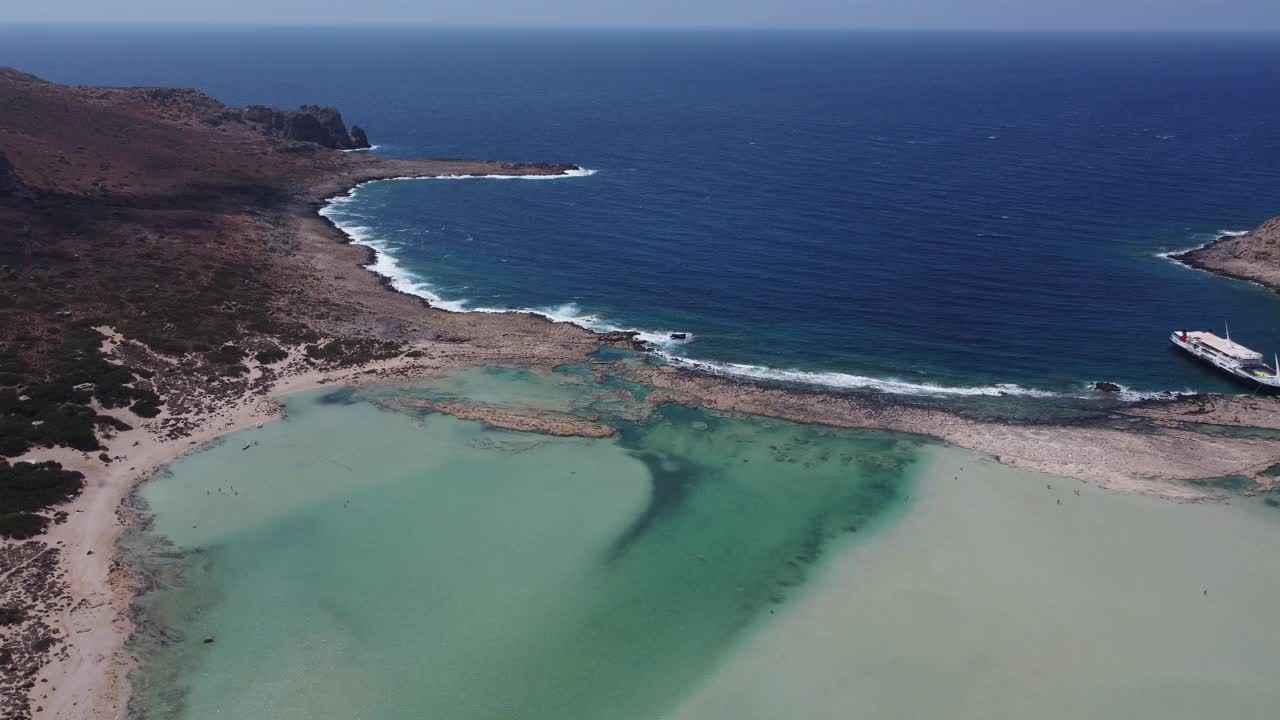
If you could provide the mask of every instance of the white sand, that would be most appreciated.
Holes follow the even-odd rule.
[[[704,686],[670,716],[678,720],[776,718],[1197,718],[1274,718],[1280,705],[1280,686],[1273,671],[1280,663],[1280,629],[1272,610],[1280,592],[1280,565],[1273,556],[1280,541],[1280,520],[1255,509],[1219,504],[1182,504],[1100,490],[1086,484],[1007,468],[965,450],[934,448],[913,506],[895,526],[838,552],[807,592],[749,639]]]
[[[71,516],[65,524],[52,526],[44,539],[62,550],[62,565],[70,586],[70,609],[53,616],[48,622],[63,631],[66,642],[55,649],[55,659],[42,669],[31,697],[34,719],[99,720],[124,718],[127,707],[127,675],[134,662],[122,649],[132,630],[127,611],[135,592],[134,581],[125,571],[112,569],[116,542],[125,526],[117,511],[133,486],[167,463],[226,434],[276,419],[281,415],[277,398],[332,382],[356,384],[380,379],[370,370],[401,370],[416,361],[400,357],[344,370],[310,370],[290,375],[277,382],[268,397],[249,393],[223,405],[220,411],[207,417],[196,432],[180,440],[164,440],[149,429],[156,425],[125,412],[119,416],[135,427],[106,442],[112,455],[124,455],[124,461],[104,465],[96,453],[83,453],[66,448],[34,450],[18,460],[32,461],[57,460],[65,467],[86,473],[86,486],[82,496],[64,508]]]

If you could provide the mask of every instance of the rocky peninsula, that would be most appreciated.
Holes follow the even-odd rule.
[[[1258,227],[1242,235],[1225,235],[1202,247],[1171,256],[1192,267],[1228,277],[1256,283],[1280,293],[1280,216],[1269,220]]]
[[[0,714],[15,718],[122,718],[127,700],[129,602],[141,583],[114,559],[115,541],[131,518],[124,501],[132,486],[174,458],[232,431],[275,419],[279,395],[326,383],[354,384],[410,380],[469,365],[501,365],[544,370],[581,362],[603,346],[641,350],[628,333],[600,334],[531,314],[451,313],[389,288],[369,271],[370,249],[355,245],[317,212],[328,199],[372,179],[458,175],[564,175],[576,165],[467,160],[390,160],[344,150],[367,146],[370,138],[331,108],[231,108],[194,89],[65,87],[10,69],[0,69],[0,456],[1,522],[7,530],[0,544]],[[1117,488],[1193,501],[1211,496],[1181,480],[1242,475],[1263,491],[1274,487],[1267,469],[1280,461],[1280,433],[1232,431],[1241,427],[1280,430],[1280,402],[1264,398],[1184,397],[1128,405],[1057,421],[989,417],[943,405],[882,395],[825,393],[797,387],[767,386],[662,365],[642,353],[592,367],[653,388],[647,400],[846,427],[886,429],[925,435],[991,454],[1003,462]],[[423,405],[423,409],[531,432],[606,438],[614,430],[606,425],[458,403]]]

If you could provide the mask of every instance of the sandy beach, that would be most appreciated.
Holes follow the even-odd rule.
[[[110,446],[124,458],[106,465],[93,454],[60,449],[34,451],[18,460],[54,460],[89,477],[84,494],[67,508],[69,520],[52,528],[45,541],[59,549],[61,575],[67,579],[67,603],[48,619],[66,640],[38,676],[30,697],[36,718],[123,718],[128,703],[127,675],[134,663],[122,650],[132,630],[128,607],[139,585],[114,559],[115,543],[130,519],[121,504],[131,489],[169,462],[233,432],[279,418],[279,397],[323,385],[405,381],[472,364],[510,365],[546,369],[582,359],[600,343],[589,331],[530,315],[457,314],[430,308],[419,299],[390,291],[370,272],[351,272],[329,291],[363,310],[363,317],[404,318],[396,328],[401,337],[412,338],[421,332],[411,318],[419,314],[433,331],[468,336],[468,343],[417,340],[418,357],[400,357],[346,368],[316,368],[301,361],[299,348],[267,384],[232,397],[207,398],[207,413],[175,440],[162,431],[165,415],[110,438]],[[936,408],[893,407],[882,402],[771,389],[707,375],[634,363],[618,365],[630,378],[676,394],[657,397],[728,411],[850,427],[890,429],[933,436],[989,453],[1010,465],[1086,480],[1111,489],[1144,493],[1181,501],[1213,500],[1215,493],[1173,480],[1233,474],[1261,475],[1280,455],[1280,447],[1274,439],[1216,437],[1170,425],[1164,432],[1140,434],[1114,428],[1016,424],[975,420]],[[314,269],[357,265],[367,260],[368,249],[335,242],[334,229],[318,217],[297,217],[305,249],[293,259]],[[1280,412],[1271,401],[1219,398],[1212,415],[1198,419],[1264,427],[1280,427]],[[608,435],[597,427],[557,429],[543,417],[485,413],[470,405],[438,406],[433,409],[511,429]],[[1176,405],[1156,403],[1149,409],[1134,407],[1132,417],[1168,418]],[[509,342],[511,332],[528,333],[539,342]],[[1186,443],[1193,443],[1200,449],[1188,453]]]
[[[82,496],[66,507],[70,519],[51,528],[44,541],[60,551],[62,574],[68,581],[64,608],[47,619],[66,640],[55,657],[38,673],[32,696],[35,718],[123,718],[127,705],[127,675],[133,665],[123,648],[132,630],[128,608],[139,583],[115,559],[116,543],[131,517],[122,504],[130,491],[165,464],[214,442],[228,433],[280,419],[279,397],[333,382],[354,385],[376,378],[379,372],[399,372],[413,363],[409,359],[380,363],[358,370],[309,370],[286,376],[268,393],[250,392],[228,402],[185,437],[170,441],[143,424],[113,437],[111,445],[122,449],[121,459],[105,464],[95,456],[64,448],[33,452],[19,460],[55,460],[90,477]]]
[[[25,230],[32,242],[64,240],[63,261],[74,267],[91,257],[119,269],[110,279],[87,273],[81,282],[66,282],[57,263],[10,275],[12,292],[36,297],[47,287],[57,288],[59,305],[25,307],[10,318],[12,333],[38,331],[29,357],[55,377],[87,353],[63,344],[61,328],[91,322],[102,328],[102,347],[87,354],[110,364],[139,370],[128,390],[154,392],[165,401],[160,415],[150,419],[93,401],[93,413],[127,421],[134,429],[101,434],[109,464],[93,452],[37,447],[11,459],[56,462],[85,474],[85,489],[43,538],[5,542],[4,597],[22,600],[57,638],[38,674],[12,677],[5,690],[13,698],[26,694],[34,718],[123,718],[128,696],[130,605],[139,584],[115,558],[116,542],[130,520],[122,503],[134,487],[165,465],[232,432],[279,419],[281,396],[326,384],[400,383],[467,366],[505,366],[544,371],[584,360],[600,347],[637,348],[629,333],[601,334],[532,314],[456,313],[431,307],[420,298],[388,290],[385,280],[365,270],[373,256],[316,213],[327,200],[365,181],[410,176],[564,174],[573,165],[451,160],[394,161],[297,144],[224,119],[225,106],[195,91],[82,88],[53,85],[5,70],[0,89],[25,104],[11,131],[30,140],[7,149],[18,178],[0,220]],[[680,404],[732,416],[759,416],[838,427],[888,430],[926,436],[985,454],[1003,465],[1178,501],[1222,500],[1223,493],[1182,481],[1239,475],[1258,492],[1275,489],[1276,478],[1265,472],[1280,460],[1280,437],[1228,432],[1230,428],[1280,429],[1280,403],[1271,398],[1187,397],[1136,403],[1066,422],[992,419],[931,402],[904,402],[889,395],[829,393],[787,386],[767,386],[663,365],[640,353],[608,364],[608,372],[653,389],[651,405]],[[565,423],[474,403],[436,403],[431,409],[507,429],[608,437],[613,430],[592,422]],[[92,184],[86,167],[53,161],[41,148],[77,146],[82,140],[93,147],[83,163],[111,166]],[[112,140],[86,139],[77,134],[86,116],[96,118]],[[142,302],[103,309],[101,298],[132,289]],[[38,585],[47,595],[37,607],[23,592]],[[256,360],[258,352],[284,352],[278,363]],[[171,168],[169,175],[143,172],[149,162]],[[206,192],[213,179],[223,181],[222,194]]]

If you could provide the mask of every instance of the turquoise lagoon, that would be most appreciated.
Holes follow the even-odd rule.
[[[675,708],[761,620],[780,612],[833,541],[883,524],[904,506],[921,441],[905,437],[717,416],[676,406],[654,409],[642,400],[643,390],[574,372],[542,374],[480,368],[412,387],[317,391],[288,399],[288,420],[227,438],[222,444],[186,457],[140,489],[137,499],[152,521],[128,542],[136,561],[157,584],[138,604],[145,632],[133,641],[143,662],[135,677],[134,714],[141,717],[208,718],[652,718]],[[608,440],[561,438],[498,430],[413,408],[413,398],[450,399],[601,417],[621,428]]]
[[[544,374],[477,368],[409,387],[329,390],[290,397],[286,419],[182,459],[140,489],[136,500],[151,522],[127,540],[128,555],[156,584],[139,602],[132,715],[150,718],[347,718],[772,720],[778,718],[1271,718],[1280,702],[1280,630],[1271,607],[1280,593],[1280,511],[1258,503],[1184,504],[1107,492],[1073,481],[1011,469],[975,453],[899,435],[842,431],[646,404],[643,389],[576,371]],[[418,409],[412,401],[454,399],[604,419],[621,430],[611,439],[557,438],[499,430]]]

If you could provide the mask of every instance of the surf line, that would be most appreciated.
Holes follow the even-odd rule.
[[[911,382],[893,378],[880,378],[836,372],[773,368],[748,364],[710,361],[678,354],[675,349],[694,340],[693,332],[624,327],[611,323],[598,315],[585,313],[574,303],[543,307],[509,308],[467,307],[468,299],[447,299],[436,292],[430,282],[403,266],[389,245],[374,234],[373,229],[342,215],[342,206],[354,201],[360,189],[374,183],[400,181],[488,179],[495,180],[555,180],[589,177],[597,173],[595,169],[576,168],[556,175],[457,175],[396,177],[362,182],[340,195],[328,199],[319,213],[345,234],[351,243],[370,248],[374,254],[373,262],[363,267],[384,279],[395,290],[424,299],[433,306],[452,312],[525,313],[537,315],[558,323],[568,323],[597,332],[631,332],[661,360],[676,366],[705,373],[758,381],[797,384],[823,388],[871,390],[891,394],[946,397],[985,396],[1058,397],[1060,393],[1007,383],[984,386],[953,386]]]

